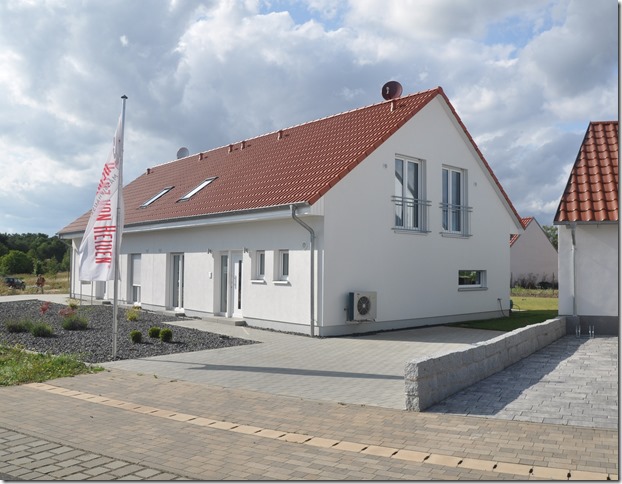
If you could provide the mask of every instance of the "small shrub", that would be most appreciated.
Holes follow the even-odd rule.
[[[130,339],[134,344],[138,344],[142,342],[142,334],[140,331],[136,330],[132,330],[130,333]]]
[[[48,310],[51,302],[47,301],[43,303],[42,303],[39,310],[41,314],[41,315],[45,315],[45,314]]]
[[[62,323],[62,327],[66,330],[72,331],[77,330],[86,330],[88,325],[86,318],[82,317],[73,314],[66,317]]]
[[[78,307],[78,302],[74,300],[70,300],[68,303],[69,308],[76,310]]]
[[[32,335],[36,337],[42,337],[44,338],[53,336],[53,330],[51,326],[47,324],[43,323],[39,323],[32,326],[31,331]]]
[[[150,327],[148,331],[148,334],[150,338],[156,338],[156,339],[160,337],[161,329],[162,328],[157,327],[153,326],[155,327]]]
[[[10,321],[6,323],[6,328],[9,333],[19,333],[30,332],[32,328],[33,323],[27,320],[22,320],[18,321]]]
[[[76,314],[76,310],[73,308],[69,306],[70,307],[63,308],[60,310],[59,311],[59,315],[60,315],[66,318],[74,316]]]
[[[126,314],[126,319],[129,321],[137,321],[139,317],[139,310],[135,308],[132,308],[128,310]]]
[[[165,328],[160,331],[160,340],[163,342],[167,343],[172,341],[173,334],[171,329],[167,328]]]

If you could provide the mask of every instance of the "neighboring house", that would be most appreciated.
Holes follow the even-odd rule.
[[[508,236],[522,229],[519,215],[440,87],[281,130],[155,166],[125,187],[125,225],[122,244],[120,299],[150,309],[176,309],[190,315],[243,318],[249,325],[323,336],[347,334],[495,317],[509,309],[510,251]],[[72,263],[72,292],[111,300],[113,283],[79,283],[74,249]],[[78,247],[90,213],[85,214],[59,232]]]
[[[521,218],[525,231],[521,234],[512,234],[510,241],[511,277],[511,286],[530,287],[555,287],[558,281],[558,255],[556,250],[540,225],[534,217]]]
[[[559,313],[570,317],[573,327],[579,322],[585,334],[587,326],[594,326],[597,333],[617,334],[619,322],[619,222],[618,199],[618,121],[590,122],[557,211],[554,222],[559,228],[558,240],[559,262]]]

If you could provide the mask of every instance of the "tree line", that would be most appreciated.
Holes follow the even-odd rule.
[[[70,267],[70,246],[57,236],[50,237],[46,234],[38,233],[14,234],[0,233],[0,274],[6,275],[21,274],[54,274],[61,272],[68,271]]]

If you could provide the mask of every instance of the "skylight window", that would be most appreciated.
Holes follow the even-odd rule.
[[[185,201],[189,200],[189,199],[208,185],[216,179],[218,177],[213,177],[205,180],[191,191],[179,199],[178,201]]]
[[[153,197],[147,201],[140,205],[140,208],[144,208],[150,205],[167,193],[173,188],[172,185],[171,187],[167,187],[163,189],[157,194]]]

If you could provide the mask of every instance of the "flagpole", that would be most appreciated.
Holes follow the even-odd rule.
[[[117,351],[118,321],[118,289],[119,271],[120,249],[120,243],[122,227],[121,217],[122,201],[121,201],[123,186],[123,176],[122,178],[123,162],[124,132],[125,120],[125,109],[127,96],[122,95],[122,115],[120,141],[121,141],[118,154],[119,174],[119,184],[117,190],[117,204],[114,257],[114,288],[113,311],[113,331],[112,354],[113,360],[116,359]]]

